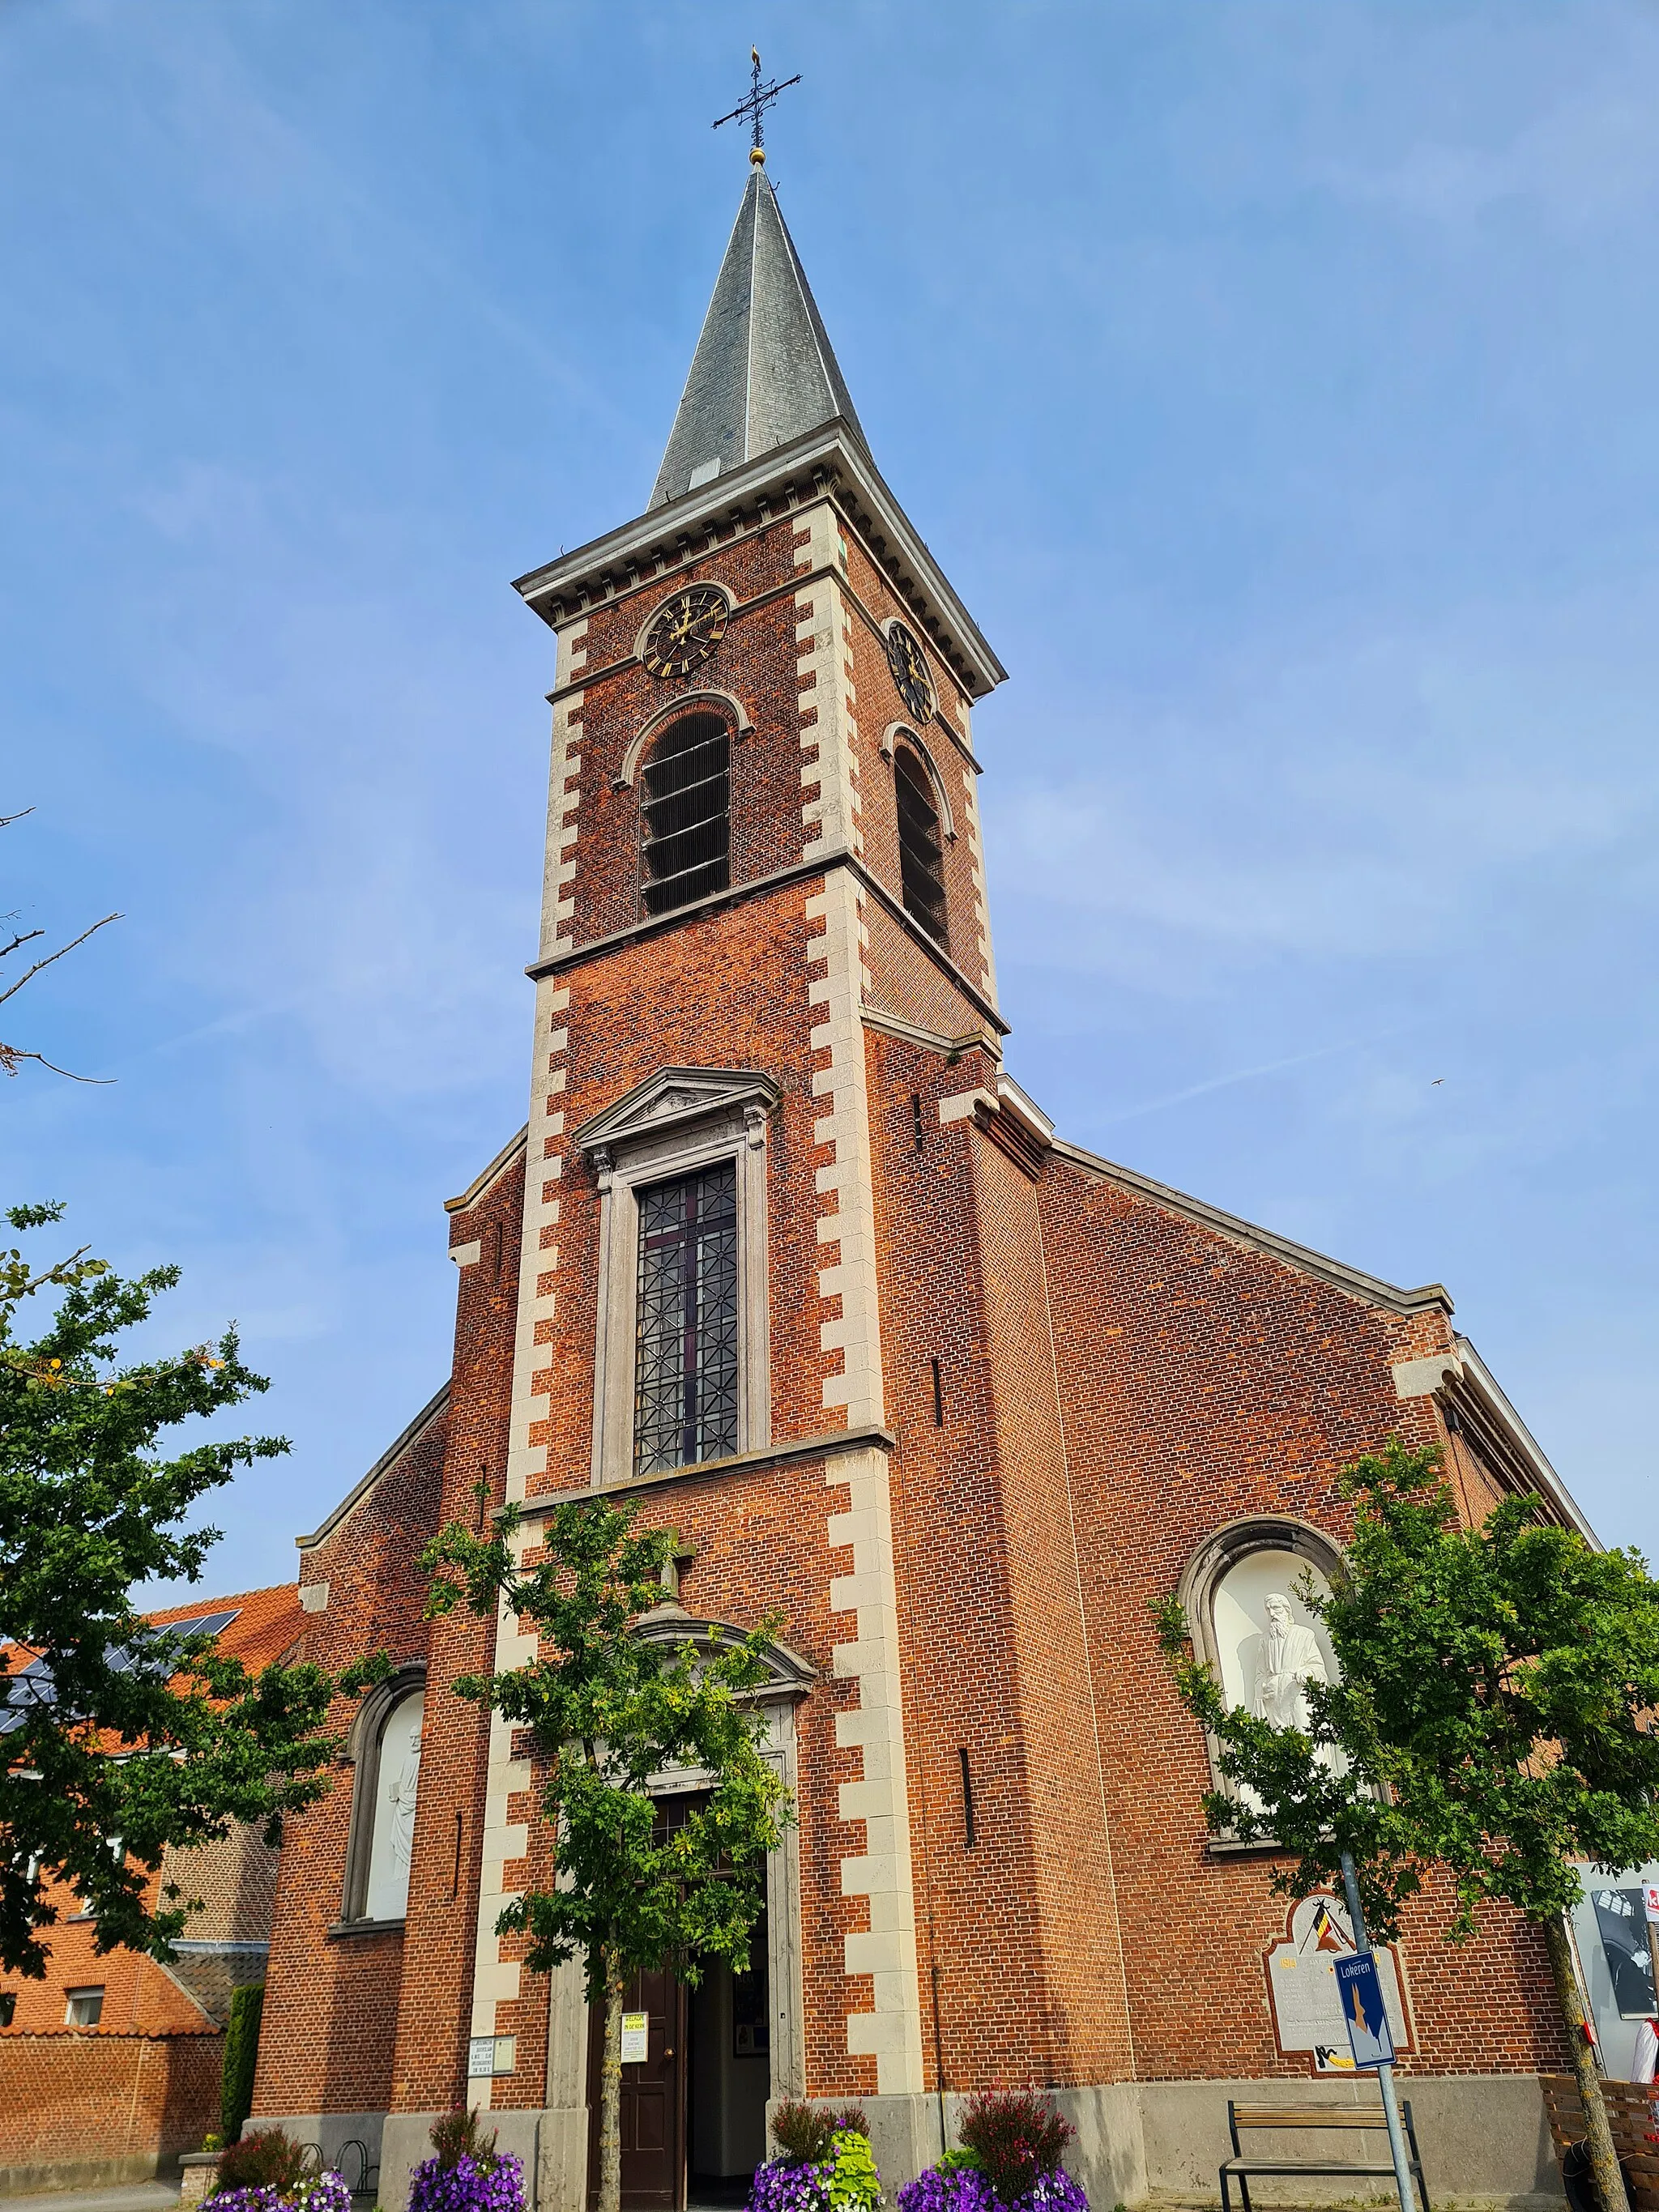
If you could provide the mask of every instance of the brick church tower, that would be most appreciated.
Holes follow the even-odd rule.
[[[448,1209],[460,1291],[452,1378],[301,1552],[312,1654],[328,1662],[380,1641],[399,1670],[356,1712],[337,1787],[285,1844],[255,2112],[380,2164],[380,2203],[398,2212],[433,2116],[466,2100],[486,2110],[550,2212],[586,2202],[590,2027],[578,1969],[537,1977],[493,1929],[506,1900],[549,1875],[530,1747],[450,1692],[454,1676],[529,1656],[515,1624],[423,1623],[412,1559],[445,1519],[475,1519],[478,1481],[522,1506],[527,1544],[549,1500],[618,1492],[679,1536],[680,1586],[648,1633],[783,1616],[766,1707],[769,1752],[796,1794],[799,1823],[774,1858],[754,1972],[686,1990],[644,1977],[648,2054],[626,2069],[624,2201],[637,2208],[738,2201],[779,2095],[863,2100],[890,2185],[937,2156],[953,2095],[991,2084],[1049,2084],[1079,2122],[1081,2167],[1097,2203],[1208,2184],[1224,2147],[1224,2084],[1340,2072],[1341,2033],[1322,1949],[1267,1888],[1270,1859],[1206,1838],[1209,1753],[1175,1701],[1146,1607],[1179,1585],[1201,1645],[1246,1699],[1265,1676],[1271,1597],[1340,1557],[1340,1468],[1392,1431],[1444,1443],[1468,1512],[1518,1486],[1568,1520],[1576,1511],[1466,1338],[1440,1285],[1401,1291],[1069,1146],[1006,1073],[981,845],[971,709],[1005,672],[874,463],[762,161],[754,162],[652,496],[642,515],[517,584],[556,638],[552,763],[528,1127]],[[1539,2069],[1556,2064],[1542,1954],[1525,1928],[1497,1920],[1474,1949],[1446,1954],[1432,1905],[1389,1969],[1413,2095],[1447,2118],[1442,2185],[1521,2195],[1535,2185]],[[1463,2100],[1510,2139],[1471,2177]]]

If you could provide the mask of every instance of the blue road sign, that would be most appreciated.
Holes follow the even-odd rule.
[[[1338,1958],[1334,1964],[1355,2067],[1370,2068],[1393,2063],[1395,2054],[1375,1956],[1368,1952]]]

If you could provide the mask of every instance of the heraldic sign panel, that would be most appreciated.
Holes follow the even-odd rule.
[[[1286,2057],[1306,2057],[1318,2075],[1353,2073],[1355,2069],[1336,1966],[1356,1953],[1346,1905],[1333,1896],[1321,1893],[1299,1899],[1291,1908],[1285,1933],[1263,1955],[1269,2005],[1279,2051]],[[1403,2054],[1413,2048],[1397,1951],[1378,1946],[1374,1955],[1395,2049]]]

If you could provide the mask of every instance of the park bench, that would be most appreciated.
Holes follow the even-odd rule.
[[[1386,2140],[1386,2122],[1382,2105],[1245,2105],[1229,2099],[1228,2113],[1233,2154],[1219,2169],[1223,2212],[1231,2212],[1231,2184],[1237,2179],[1243,2212],[1250,2212],[1249,2176],[1393,2177],[1394,2170]],[[1305,2130],[1350,2135],[1378,2132],[1383,2136],[1382,2161],[1364,2159],[1247,2157],[1240,2137],[1245,2132],[1291,2133]],[[1431,2212],[1414,2129],[1410,2102],[1401,2105],[1401,2118],[1408,2150],[1408,2164],[1421,2198],[1421,2212]]]
[[[1601,2083],[1611,2131],[1634,2212],[1659,2212],[1659,2124],[1654,2114],[1654,2089],[1611,2079]],[[1573,2075],[1546,2075],[1540,2078],[1551,2131],[1559,2157],[1588,2136],[1588,2126],[1577,2081]]]

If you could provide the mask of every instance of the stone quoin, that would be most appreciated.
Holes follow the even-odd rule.
[[[1518,1487],[1572,1526],[1578,1513],[1434,1286],[1401,1290],[1070,1145],[1006,1073],[981,850],[973,710],[1005,671],[876,466],[765,170],[754,161],[651,500],[640,515],[517,583],[553,636],[552,758],[526,1126],[447,1207],[459,1297],[453,1370],[442,1389],[301,1551],[306,1652],[325,1663],[382,1644],[401,1671],[355,1722],[336,1790],[290,1828],[282,1856],[252,2124],[374,2149],[383,2206],[400,2212],[433,2116],[470,2102],[520,2155],[545,2212],[580,2212],[590,2197],[590,2025],[579,1968],[533,1975],[494,1925],[505,1901],[550,1877],[533,1745],[450,1692],[457,1674],[517,1664],[534,1648],[512,1622],[424,1621],[415,1558],[441,1524],[519,1500],[531,1544],[543,1503],[603,1491],[679,1534],[681,1601],[701,1623],[781,1618],[766,1747],[797,1795],[799,1826],[775,1856],[751,1974],[714,1973],[696,1995],[647,1976],[648,2057],[626,2069],[624,2203],[669,2211],[735,2185],[763,2151],[766,2102],[786,2094],[863,2101],[890,2188],[937,2156],[952,2100],[989,2085],[1048,2084],[1079,2130],[1076,2165],[1096,2204],[1213,2186],[1229,2095],[1356,2094],[1330,2070],[1319,1942],[1299,1948],[1264,1855],[1206,1838],[1206,1743],[1178,1705],[1147,1606],[1179,1585],[1224,1673],[1294,1567],[1335,1561],[1348,1524],[1338,1473],[1392,1433],[1441,1443],[1468,1515]],[[1459,1950],[1443,1943],[1449,1900],[1431,1895],[1395,1954],[1404,2067],[1432,2189],[1512,2201],[1555,2191],[1536,2077],[1565,2064],[1540,1941],[1502,1912]]]

